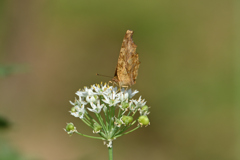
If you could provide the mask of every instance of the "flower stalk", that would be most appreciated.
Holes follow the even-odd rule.
[[[109,160],[113,160],[113,147],[108,147],[109,156]]]

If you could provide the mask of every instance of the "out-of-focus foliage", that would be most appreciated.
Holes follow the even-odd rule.
[[[3,160],[38,160],[40,159],[32,158],[28,158],[19,153],[19,151],[18,151],[11,146],[9,145],[10,144],[5,141],[7,140],[3,140],[0,134],[0,159]]]
[[[0,159],[3,160],[27,160],[21,156],[18,152],[11,147],[10,147],[8,143],[7,143],[1,139],[0,140]]]
[[[0,131],[1,129],[5,129],[9,128],[10,125],[7,119],[3,117],[0,116]]]
[[[22,65],[16,65],[18,64],[14,65],[13,64],[11,65],[0,65],[0,78],[3,78],[13,74],[22,73],[26,72],[27,71],[27,67]]]

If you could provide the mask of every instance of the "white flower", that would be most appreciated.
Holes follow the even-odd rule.
[[[108,104],[110,106],[116,106],[116,104],[120,102],[118,97],[116,97],[116,94],[113,90],[112,94],[111,94],[107,96],[108,95],[103,95],[105,99],[102,101]]]
[[[109,87],[107,87],[106,82],[103,86],[101,83],[101,86],[98,84],[92,86],[92,87],[98,95],[109,94],[111,91]]]
[[[121,90],[121,92],[126,93],[128,93],[129,98],[128,96],[129,100],[131,98],[139,92],[140,91],[135,90],[133,93],[131,89],[127,90],[126,91],[123,87]]]
[[[104,104],[100,105],[100,102],[99,99],[96,106],[93,102],[90,103],[92,108],[93,109],[90,108],[86,108],[90,111],[96,113],[100,113],[101,109],[103,108]]]
[[[141,95],[138,100],[133,100],[133,102],[134,102],[136,107],[138,108],[144,106],[146,103],[145,99],[141,100]]]
[[[130,89],[127,91],[129,95],[129,98],[131,98],[140,91],[135,90],[133,93],[131,89]]]
[[[93,96],[98,94],[96,93],[94,93],[92,88],[89,89],[85,88],[86,92],[87,92],[88,96]]]
[[[84,99],[81,97],[79,97],[79,99],[77,101],[81,107],[81,105],[86,105],[88,103],[82,100]]]
[[[97,94],[98,93],[94,93],[92,88],[88,89],[86,86],[84,89],[84,91],[79,90],[79,91],[76,92],[76,95],[80,96],[78,97],[82,97],[93,96]]]
[[[96,96],[88,96],[87,95],[86,100],[88,103],[96,102],[98,97]]]
[[[71,114],[72,115],[75,117],[80,117],[78,118],[83,119],[85,113],[85,109],[83,104],[81,107],[77,106],[75,106],[75,111],[73,112],[74,111],[69,111]]]
[[[119,91],[118,96],[121,102],[127,102],[128,100],[129,95],[126,91],[126,93],[122,92],[120,92]]]
[[[138,109],[140,115],[145,115],[146,116],[150,114],[150,112],[141,110],[141,108]]]
[[[79,96],[80,97],[86,97],[88,95],[86,91],[80,91],[80,90],[75,93],[75,94]]]
[[[129,104],[129,108],[133,113],[138,107],[137,106],[133,104],[133,101],[135,100],[131,100]]]
[[[140,95],[139,99],[132,99],[138,92],[137,90],[127,89],[116,87],[110,86],[105,83],[104,86],[101,82],[101,84],[93,84],[90,88],[84,87],[84,89],[77,91],[76,94],[79,98],[75,99],[75,101],[70,101],[71,106],[72,105],[70,113],[73,116],[81,119],[89,125],[93,129],[93,133],[99,133],[102,138],[105,142],[108,148],[112,148],[112,141],[125,133],[120,130],[124,129],[122,127],[127,125],[131,126],[138,121],[140,125],[145,125],[142,120],[134,120],[134,114],[139,112],[140,116],[146,116],[150,113],[148,110],[149,108],[146,104],[145,106],[146,102]],[[75,132],[82,135],[76,131],[76,127],[71,123],[69,123],[64,130],[70,135]],[[97,118],[98,122],[89,115],[87,114],[93,114],[89,112],[95,113]],[[116,118],[115,110],[119,109],[117,116]],[[100,116],[105,115],[105,120]],[[101,114],[101,111],[105,113]],[[107,127],[111,125],[113,127]],[[104,124],[106,121],[106,125]],[[127,133],[131,132],[126,132]]]
[[[78,105],[79,106],[88,104],[86,102],[82,100],[82,96],[81,98],[80,96],[78,101],[75,97],[75,102],[74,103],[70,101],[69,100],[70,104],[72,104],[74,106]]]

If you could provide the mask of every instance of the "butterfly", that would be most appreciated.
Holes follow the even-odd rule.
[[[121,87],[130,87],[136,83],[136,78],[137,80],[139,66],[140,64],[138,55],[136,52],[137,45],[132,41],[133,31],[131,30],[127,30],[124,38],[122,44],[118,60],[117,67],[116,67],[114,76],[112,79],[112,81],[116,83]]]

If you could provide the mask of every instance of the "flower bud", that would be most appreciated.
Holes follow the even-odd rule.
[[[102,128],[103,127],[98,124],[98,123],[94,123],[93,126],[93,130],[94,128],[93,133],[99,133]]]
[[[66,127],[66,131],[68,132],[72,130],[74,130],[74,126],[73,123],[68,123]]]
[[[122,102],[122,108],[125,109],[129,107],[129,103],[125,102]]]
[[[122,118],[121,118],[124,124],[127,125],[133,121],[133,117],[131,116],[127,116],[123,115]]]
[[[138,122],[142,125],[148,125],[149,124],[149,120],[147,116],[143,115],[138,118]]]
[[[118,119],[115,117],[115,121],[114,124],[118,127],[120,127],[122,124],[122,120]]]
[[[75,107],[72,107],[71,110],[71,112],[76,112],[77,111]]]
[[[133,104],[132,104],[130,108],[132,110],[134,110],[136,106]]]
[[[149,107],[146,105],[144,105],[141,109],[142,112],[147,112]]]
[[[77,132],[76,128],[73,123],[67,123],[67,125],[65,129],[64,129],[67,133],[71,135],[75,132]]]

